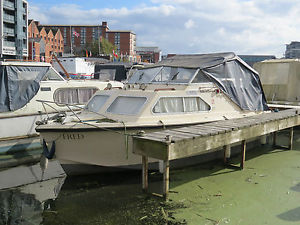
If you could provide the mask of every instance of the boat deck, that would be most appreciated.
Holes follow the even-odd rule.
[[[189,126],[180,128],[144,134],[143,136],[133,136],[133,152],[142,156],[143,168],[143,189],[147,191],[148,185],[148,157],[159,159],[164,161],[164,188],[163,192],[165,197],[167,197],[169,186],[169,161],[175,159],[187,157],[207,152],[213,149],[224,147],[224,161],[226,161],[226,151],[230,151],[230,145],[241,142],[241,157],[240,166],[243,170],[245,160],[246,146],[247,140],[268,134],[273,133],[273,144],[276,145],[276,132],[290,127],[290,138],[289,149],[292,149],[293,139],[293,127],[300,125],[300,111],[296,109],[290,109],[277,112],[266,113],[249,117],[212,122],[205,124]]]

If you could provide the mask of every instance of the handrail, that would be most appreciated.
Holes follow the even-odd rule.
[[[174,88],[158,88],[153,91],[162,91],[167,90],[165,91],[169,90],[173,90],[172,91],[177,89]]]

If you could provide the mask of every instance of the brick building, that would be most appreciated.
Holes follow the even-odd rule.
[[[117,54],[127,56],[130,58],[136,57],[135,53],[136,39],[136,35],[131,31],[115,31],[111,30],[110,31],[106,21],[99,25],[41,25],[44,27],[54,29],[60,29],[62,33],[64,41],[64,53],[79,54],[85,50],[87,45],[92,43],[96,41],[99,43],[99,47],[100,49],[100,44],[99,40],[104,38],[117,47]]]
[[[108,41],[117,47],[117,52],[121,55],[135,56],[136,54],[135,50],[136,46],[136,34],[131,31],[125,31],[119,30],[121,31],[115,30],[116,31],[111,30],[113,31],[107,31],[106,34],[106,39],[108,39]]]
[[[29,20],[28,31],[29,45],[28,43],[29,54],[28,58],[29,60],[38,61],[43,61],[50,62],[52,53],[56,53],[57,55],[61,55],[64,51],[64,42],[62,34],[60,30],[58,29],[52,29],[46,28],[40,25],[39,22],[33,20]]]

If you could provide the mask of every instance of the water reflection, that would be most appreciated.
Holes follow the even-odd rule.
[[[43,220],[42,214],[44,209],[47,209],[49,204],[48,199],[52,200],[56,198],[65,180],[66,175],[60,166],[57,162],[51,162],[48,169],[45,173],[45,178],[40,182],[41,172],[39,165],[17,167],[0,172],[0,178],[1,182],[0,187],[0,224],[7,225],[16,225],[23,224],[21,225],[41,224]]]

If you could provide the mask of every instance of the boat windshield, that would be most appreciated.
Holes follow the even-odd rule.
[[[115,114],[128,115],[137,115],[140,111],[145,103],[147,99],[146,97],[142,97],[124,96],[118,96],[112,103],[109,107],[108,106],[107,112]]]
[[[85,111],[93,112],[97,112],[96,113],[100,111],[101,107],[105,104],[109,97],[109,95],[94,95],[85,107]]]
[[[197,71],[197,69],[193,69],[176,67],[155,67],[153,68],[147,68],[139,70],[132,75],[128,81],[128,83],[132,84],[137,83],[159,83],[157,82],[164,83],[189,83],[192,79]]]
[[[62,81],[64,80],[57,72],[53,70],[54,69],[50,67],[48,71],[45,75],[42,81]]]

